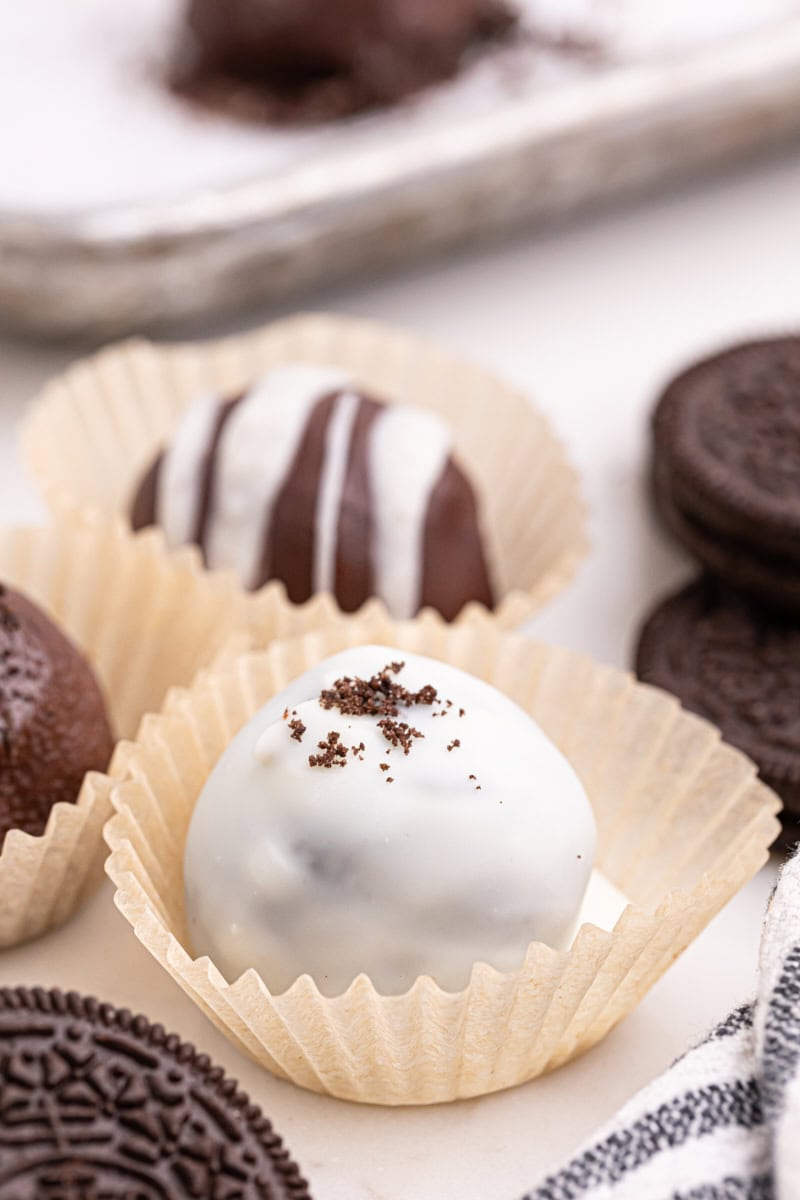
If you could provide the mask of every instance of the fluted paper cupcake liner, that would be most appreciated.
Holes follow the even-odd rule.
[[[306,1088],[357,1101],[385,1104],[423,1104],[475,1096],[521,1083],[589,1049],[624,1017],[724,904],[760,868],[776,833],[778,800],[756,777],[753,763],[721,742],[717,731],[659,691],[636,684],[631,677],[573,654],[498,632],[488,620],[450,628],[434,618],[395,624],[375,610],[366,619],[283,642],[202,673],[191,690],[171,693],[161,715],[149,718],[128,754],[128,778],[111,794],[116,814],[105,829],[111,852],[106,869],[117,887],[116,902],[145,946],[216,1025],[267,1069]],[[504,975],[484,964],[475,964],[467,989],[449,994],[424,976],[403,996],[381,996],[364,975],[339,997],[326,999],[307,975],[281,995],[272,995],[254,970],[228,981],[209,959],[191,956],[183,909],[182,859],[187,828],[200,789],[231,738],[265,701],[325,655],[368,641],[438,657],[496,684],[529,711],[577,768],[592,801],[599,825],[598,866],[631,900],[612,932],[584,924],[567,952],[532,943],[518,972]]]
[[[586,550],[584,511],[575,474],[545,418],[520,394],[490,374],[411,335],[367,321],[313,314],[280,321],[262,330],[213,342],[164,347],[136,340],[106,350],[75,365],[47,386],[24,427],[23,448],[29,469],[54,510],[66,500],[109,513],[127,514],[138,478],[160,448],[168,443],[182,411],[197,395],[210,389],[233,395],[271,365],[292,360],[340,366],[376,395],[435,410],[452,428],[455,447],[480,495],[484,535],[498,602],[494,617],[505,628],[521,623],[569,582]],[[273,584],[253,598],[254,621],[261,624],[261,605],[274,606]],[[469,605],[464,617],[481,606]]]
[[[132,541],[118,522],[64,514],[49,527],[0,529],[0,581],[25,593],[48,613],[89,659],[104,689],[115,734],[132,737],[144,713],[161,705],[169,685],[190,682],[197,670],[210,662],[241,619],[241,599],[232,579],[203,571],[194,550],[169,556],[158,534]],[[59,802],[52,808],[44,833],[36,837],[20,830],[9,830],[0,851],[0,946],[8,946],[38,935],[68,918],[101,875],[105,851],[101,830],[110,813],[110,777],[97,773],[88,774],[76,803]],[[108,774],[115,777],[124,770],[125,750],[120,746]]]

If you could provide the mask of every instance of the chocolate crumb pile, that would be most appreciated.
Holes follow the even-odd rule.
[[[452,700],[439,701],[437,689],[429,684],[414,692],[406,688],[395,679],[404,670],[405,662],[391,662],[369,679],[345,676],[335,681],[332,687],[321,691],[318,704],[325,710],[335,709],[343,715],[356,717],[379,716],[378,726],[387,742],[387,756],[395,749],[408,756],[416,740],[424,738],[424,734],[407,721],[398,719],[402,709],[439,704],[441,709],[431,715],[443,717],[453,708]],[[347,766],[348,750],[337,731],[331,730],[324,741],[317,742],[317,752],[308,756],[308,766],[328,768]],[[294,740],[302,742],[306,727],[293,710],[285,709],[283,716]],[[349,753],[363,762],[366,745],[362,742],[349,747]],[[395,781],[389,774],[390,763],[383,761],[377,764],[387,784]],[[460,739],[454,738],[446,749],[451,751],[461,746]],[[465,716],[465,708],[458,708],[459,717]],[[470,781],[476,781],[476,776],[470,775]]]
[[[420,731],[405,722],[398,722],[388,717],[380,720],[377,725],[382,731],[386,739],[392,747],[403,749],[404,755],[409,755],[413,740],[425,737]]]
[[[344,677],[334,682],[333,687],[322,691],[319,700],[321,707],[327,710],[336,709],[343,715],[397,717],[401,707],[412,707],[416,705],[432,705],[438,700],[437,689],[428,684],[416,692],[411,692],[393,679],[392,675],[398,675],[405,667],[405,662],[392,662],[366,681],[359,678]]]
[[[317,746],[321,753],[309,756],[308,761],[310,767],[319,766],[329,768],[336,766],[345,767],[347,760],[347,748],[341,743],[340,734],[336,731],[330,731],[325,741],[320,741]]]

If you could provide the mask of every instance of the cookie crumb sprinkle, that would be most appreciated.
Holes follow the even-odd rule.
[[[378,722],[378,726],[391,747],[400,747],[405,755],[409,754],[414,740],[425,737],[421,731],[411,726],[406,722],[398,722],[388,718],[384,718]]]
[[[306,731],[306,726],[300,719],[296,717],[289,722],[289,727],[292,731],[291,736],[292,739],[302,743],[303,736]]]
[[[437,689],[428,683],[415,691],[406,688],[396,678],[405,668],[404,661],[392,661],[368,679],[345,676],[335,680],[331,687],[322,689],[319,695],[319,706],[326,711],[335,709],[344,716],[356,717],[365,716],[379,717],[377,724],[386,742],[385,754],[389,757],[392,749],[399,749],[407,757],[415,742],[426,735],[408,721],[400,720],[401,709],[437,705],[439,710],[431,713],[432,717],[444,717],[454,706],[451,699],[439,699]],[[346,766],[348,753],[364,762],[366,747],[363,741],[347,749],[342,743],[340,734],[330,730],[325,740],[317,744],[318,753],[309,755],[308,762],[310,767]],[[282,717],[288,722],[292,738],[300,742],[307,729],[294,710],[290,714],[287,708]],[[388,775],[389,763],[382,760],[378,765],[387,782],[394,782],[394,777]],[[460,739],[454,738],[446,749],[450,751],[461,746]],[[458,710],[461,717],[466,712],[463,708]]]
[[[404,662],[392,662],[367,680],[356,677],[345,676],[335,681],[331,688],[322,690],[319,699],[320,706],[326,710],[337,709],[342,715],[361,716],[365,715],[395,717],[399,715],[400,707],[411,707],[415,705],[432,705],[438,698],[436,689],[429,684],[415,692],[411,692],[391,677],[399,675],[405,666]]]
[[[347,758],[347,748],[341,744],[340,735],[337,731],[330,731],[325,741],[320,741],[317,746],[321,753],[314,755],[309,755],[308,762],[310,767],[323,767],[329,769],[334,766],[345,766]]]

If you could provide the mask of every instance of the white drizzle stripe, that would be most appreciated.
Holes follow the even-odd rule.
[[[342,371],[305,364],[286,364],[270,370],[251,390],[229,419],[218,446],[214,506],[209,518],[206,540],[208,564],[214,567],[233,567],[246,587],[255,586],[274,505],[289,472],[312,409],[324,396],[349,384],[349,378]]]
[[[373,424],[369,441],[369,460],[374,519],[372,554],[375,594],[383,599],[396,619],[413,618],[419,607],[421,596],[424,529],[432,492],[440,479],[450,453],[450,434],[444,422],[434,414],[393,405],[383,410]]]
[[[315,515],[312,586],[314,592],[333,592],[335,588],[335,565],[341,502],[346,476],[354,425],[360,403],[359,397],[354,392],[344,392],[337,400],[327,430]]]
[[[219,411],[220,398],[212,394],[205,394],[193,402],[182,416],[170,448],[166,451],[159,473],[156,490],[156,520],[163,530],[169,547],[185,545],[194,535],[202,483],[201,463],[210,443]]]

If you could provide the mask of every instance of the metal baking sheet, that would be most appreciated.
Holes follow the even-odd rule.
[[[594,202],[729,160],[800,134],[800,2],[790,0],[676,0],[674,29],[645,0],[570,0],[557,5],[561,29],[595,30],[601,53],[583,57],[543,49],[539,27],[528,45],[494,53],[459,80],[431,90],[397,110],[341,123],[337,127],[292,132],[237,127],[181,110],[131,47],[146,45],[156,28],[163,43],[170,34],[176,0],[140,0],[136,38],[122,27],[95,26],[109,100],[93,92],[90,43],[78,45],[73,32],[92,34],[93,23],[110,20],[99,0],[30,0],[17,8],[17,43],[6,37],[0,49],[0,320],[6,326],[49,335],[110,336],[228,314],[263,300],[282,300],[320,282],[379,268],[492,232],[584,208]],[[58,12],[84,12],[40,64],[36,24]],[[131,83],[120,101],[117,85],[128,70]],[[125,45],[125,56],[115,57],[113,45]],[[55,100],[59,79],[67,100]]]

